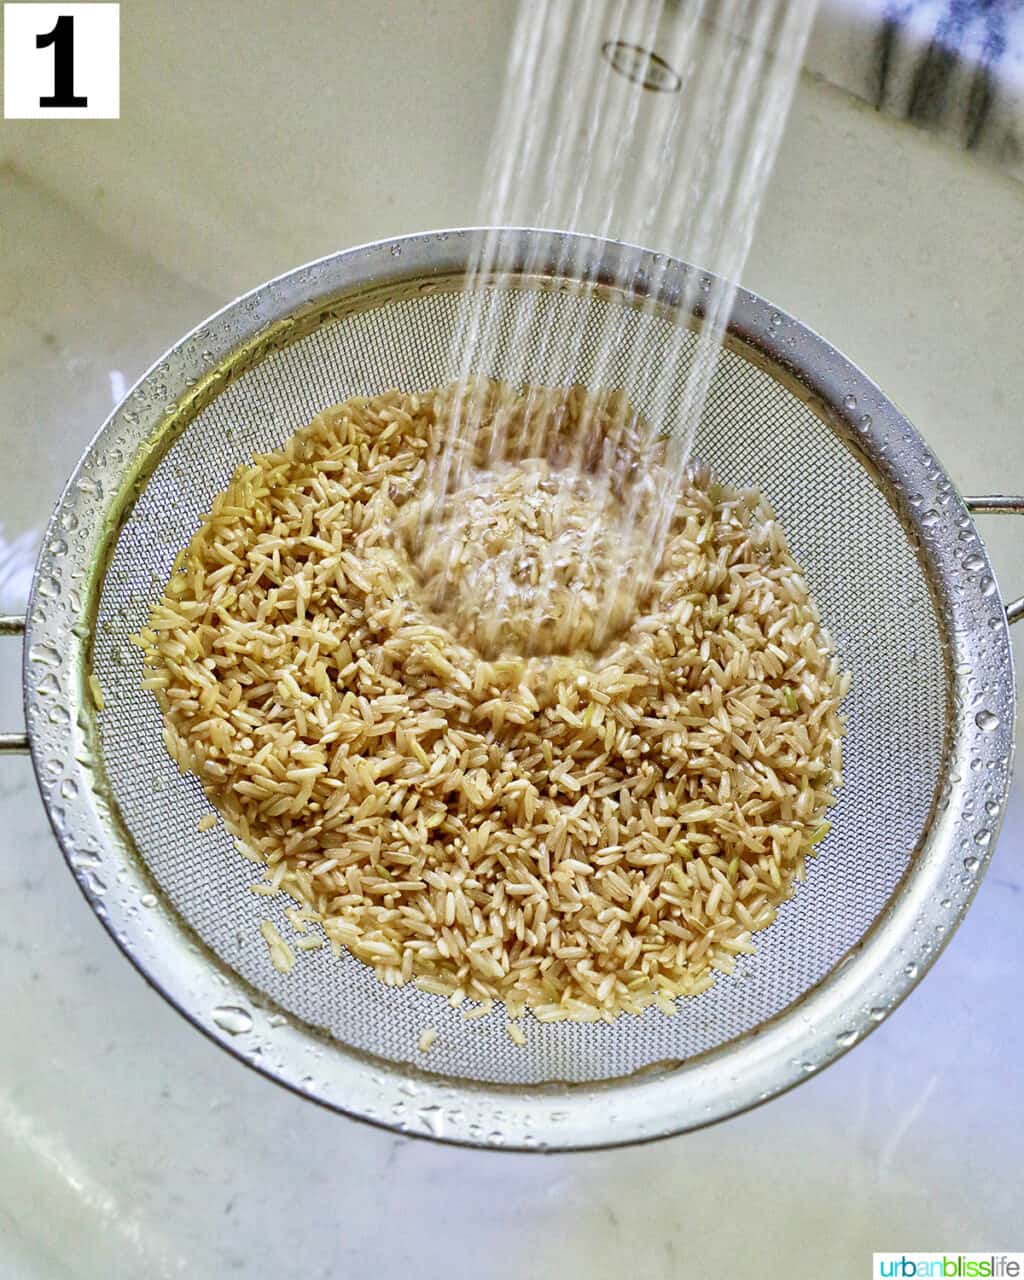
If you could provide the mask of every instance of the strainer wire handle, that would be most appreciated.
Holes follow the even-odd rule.
[[[0,733],[0,754],[19,754],[27,752],[29,748],[27,733]],[[0,616],[0,637],[7,636],[19,636],[24,634],[25,628],[25,618],[17,616]]]
[[[969,510],[973,515],[990,514],[1024,514],[1024,496],[987,495],[983,496],[968,497],[965,501]],[[1008,603],[1006,607],[1007,621],[1012,624],[1024,618],[1024,595]]]

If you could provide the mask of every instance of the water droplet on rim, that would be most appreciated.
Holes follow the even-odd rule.
[[[90,870],[81,870],[81,880],[89,892],[95,896],[101,896],[107,892],[107,885],[100,877]]]
[[[993,732],[1000,727],[1000,719],[996,714],[987,709],[982,709],[975,716],[975,722],[980,730],[988,733]]]
[[[218,1006],[212,1011],[211,1016],[214,1023],[223,1030],[232,1035],[242,1034],[251,1030],[253,1025],[252,1015],[246,1010],[238,1006],[226,1006]]]
[[[43,696],[58,696],[61,692],[61,688],[60,683],[55,674],[51,672],[45,675],[38,683],[37,688],[37,692]]]
[[[442,1133],[444,1118],[442,1108],[438,1105],[432,1105],[419,1109],[416,1114],[418,1118],[428,1133],[434,1136],[438,1136]]]

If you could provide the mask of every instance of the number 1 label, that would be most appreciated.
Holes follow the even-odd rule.
[[[48,108],[63,107],[88,107],[88,97],[74,94],[74,17],[68,14],[62,14],[50,32],[36,36],[36,48],[42,49],[52,45],[54,49],[54,94],[40,97],[40,106]]]
[[[112,3],[3,3],[4,82],[4,117],[8,119],[110,119],[119,117],[119,5]]]

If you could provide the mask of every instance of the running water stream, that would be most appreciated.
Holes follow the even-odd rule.
[[[799,71],[817,0],[521,0],[483,190],[478,240],[469,280],[469,304],[461,310],[451,348],[457,388],[443,440],[430,468],[423,538],[444,541],[444,514],[459,491],[500,488],[509,448],[500,413],[488,435],[487,457],[473,456],[485,397],[476,380],[501,366],[503,379],[518,390],[536,386],[540,369],[587,370],[586,382],[601,417],[604,396],[647,405],[644,429],[669,439],[663,466],[653,470],[649,484],[624,487],[611,462],[617,441],[596,462],[587,437],[592,415],[582,414],[575,440],[549,427],[560,415],[537,413],[534,434],[516,438],[519,454],[552,462],[548,484],[554,524],[574,523],[565,511],[587,469],[588,528],[574,540],[569,555],[585,562],[611,525],[628,531],[604,592],[605,616],[593,629],[598,642],[622,611],[623,591],[640,592],[660,561],[676,491],[686,466]],[[639,343],[624,347],[623,308],[590,305],[609,291],[575,243],[567,242],[553,272],[563,280],[558,307],[544,290],[529,290],[509,323],[497,261],[498,229],[509,225],[566,229],[639,244],[658,253],[637,308],[649,311],[674,257],[699,267],[686,276],[681,303],[686,312],[699,305],[703,318],[697,337],[678,325],[656,362]],[[477,602],[492,636],[512,621],[509,635],[535,634],[560,572],[553,554],[534,573],[532,606],[514,581],[493,574],[488,599]],[[473,528],[463,521],[443,552],[457,566]],[[552,270],[540,245],[525,274]],[[637,287],[622,271],[610,284],[627,295]],[[619,430],[628,430],[630,419],[619,414]]]

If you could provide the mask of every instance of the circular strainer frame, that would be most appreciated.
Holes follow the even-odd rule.
[[[730,318],[728,344],[809,404],[867,467],[916,549],[941,627],[950,704],[936,809],[906,873],[872,927],[817,986],[757,1029],[687,1061],[599,1083],[510,1086],[455,1080],[356,1051],[285,1014],[207,949],[160,896],[105,788],[96,714],[88,691],[95,620],[110,548],[176,425],[220,390],[224,366],[243,348],[259,357],[289,342],[302,323],[394,288],[464,278],[479,232],[457,229],[363,246],[304,266],[252,291],[201,325],[158,361],[118,406],[87,450],[57,505],[43,543],[26,621],[24,688],[28,738],[43,799],[69,866],[97,916],[142,974],[199,1029],[251,1066],[295,1091],[351,1116],[407,1132],[472,1145],[545,1150],[608,1146],[657,1138],[713,1122],[777,1095],[834,1060],[883,1020],[926,973],[962,918],[991,854],[1011,779],[1015,698],[1007,615],[986,552],[965,504],[920,436],[868,379],[819,337],[756,295],[739,290]],[[634,247],[560,232],[507,229],[497,239],[495,269],[513,276],[565,278],[565,265],[609,286],[634,281],[623,301],[636,306],[658,279],[653,304],[678,315],[687,268]],[[224,1008],[246,1010],[240,1018],[224,1018]]]

